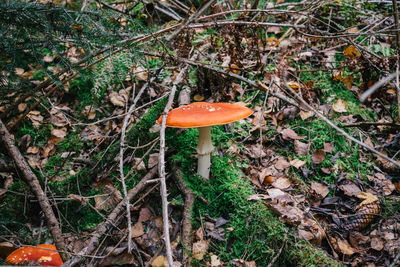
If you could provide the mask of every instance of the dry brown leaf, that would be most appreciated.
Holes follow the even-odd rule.
[[[148,79],[148,74],[146,70],[141,66],[136,67],[138,68],[134,68],[134,70],[135,78],[140,81],[147,81]]]
[[[152,267],[168,267],[168,261],[166,257],[164,256],[157,256],[153,261],[151,264]]]
[[[218,256],[211,253],[210,254],[210,266],[212,267],[216,267],[223,266],[223,263],[219,260]]]
[[[345,255],[349,255],[350,256],[354,254],[355,252],[354,248],[346,241],[348,240],[340,239],[341,238],[337,239],[338,252],[339,252]]]
[[[331,143],[325,143],[324,141],[324,147],[323,151],[327,153],[332,153],[333,149],[333,144]]]
[[[347,112],[347,104],[340,98],[339,98],[336,103],[333,104],[332,107],[335,112],[342,113]]]
[[[276,169],[281,171],[287,169],[290,165],[290,164],[287,160],[283,158],[279,158],[274,164],[274,166]]]
[[[253,158],[262,158],[266,156],[267,154],[264,152],[263,147],[260,143],[258,143],[247,147],[249,152],[248,155]]]
[[[114,92],[111,92],[109,96],[111,103],[115,106],[121,107],[125,107],[125,103],[126,99],[117,92],[113,91]]]
[[[64,139],[67,134],[67,130],[68,129],[64,128],[59,129],[53,128],[51,131],[52,136],[54,136],[61,139]]]
[[[295,159],[290,161],[290,165],[298,169],[306,164],[306,161],[303,161],[299,159]]]
[[[320,183],[312,181],[311,184],[311,194],[318,198],[318,199],[322,199],[326,197],[327,196],[329,192],[329,188],[326,186]]]
[[[296,132],[289,128],[284,129],[281,133],[282,135],[282,137],[285,141],[286,140],[301,140],[307,138],[304,136],[298,136]]]
[[[384,195],[388,196],[389,195],[396,189],[393,183],[388,179],[381,173],[375,173],[375,175],[373,176],[367,175],[368,180],[377,184],[379,188],[378,189],[383,191]]]
[[[354,79],[355,78],[351,75],[347,75],[343,77],[342,81],[349,90],[351,90],[353,85]]]
[[[306,111],[300,110],[299,114],[301,118],[303,121],[307,119],[308,118],[312,117],[314,114],[312,111]]]
[[[194,243],[193,242],[192,251],[192,257],[198,260],[202,260],[206,254],[208,250],[209,242],[209,240],[201,240]]]
[[[280,189],[286,189],[290,187],[291,185],[292,187],[292,185],[289,179],[282,177],[280,178],[279,178],[274,182],[272,184],[273,187]]]
[[[144,234],[145,234],[143,225],[141,221],[138,221],[137,223],[132,226],[132,233],[131,237],[134,238],[141,236]]]
[[[37,154],[39,152],[39,148],[35,146],[33,147],[28,147],[27,152],[29,154]]]
[[[141,222],[145,222],[152,219],[154,216],[152,212],[151,212],[149,208],[145,207],[140,210],[139,215],[138,221]]]
[[[347,184],[343,184],[338,187],[343,191],[345,195],[352,196],[356,196],[362,193],[361,189],[355,184],[353,182],[349,181],[348,182]]]
[[[136,166],[137,166],[136,169],[139,170],[146,170],[145,164],[143,160],[140,158],[134,158],[133,160],[133,164],[131,165]]]
[[[149,155],[148,164],[148,168],[150,169],[157,165],[158,163],[158,161],[159,153],[153,153]]]
[[[324,150],[319,149],[312,151],[312,162],[315,164],[320,164],[324,160],[326,155]]]
[[[307,156],[309,152],[309,144],[301,142],[297,140],[295,140],[294,143],[294,150],[297,156]]]
[[[27,116],[31,121],[34,127],[38,128],[39,127],[41,122],[43,121],[44,117],[40,115],[40,111],[30,111]]]

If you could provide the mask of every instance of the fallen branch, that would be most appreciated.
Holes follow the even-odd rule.
[[[183,252],[183,256],[182,265],[186,266],[185,264],[189,258],[190,255],[187,252],[191,250],[192,242],[192,226],[191,217],[192,209],[194,201],[194,195],[191,189],[187,187],[182,175],[181,169],[175,168],[175,173],[174,178],[182,192],[184,193],[185,197],[185,201],[183,213],[182,228],[182,238]]]
[[[98,245],[100,237],[105,234],[106,231],[114,224],[117,219],[119,214],[123,211],[128,199],[129,201],[142,190],[147,186],[146,181],[152,179],[156,176],[157,172],[157,167],[153,167],[142,179],[133,189],[129,190],[127,197],[122,200],[114,209],[108,216],[106,221],[96,227],[96,230],[92,234],[92,236],[89,242],[76,256],[76,257],[69,261],[64,263],[63,266],[74,266],[78,264],[82,260],[85,255],[88,255],[94,251]]]
[[[173,262],[171,246],[170,241],[169,231],[168,210],[168,206],[166,182],[165,162],[165,132],[167,116],[168,113],[171,108],[174,98],[176,90],[177,85],[181,82],[188,67],[187,63],[181,70],[175,80],[169,96],[168,101],[163,112],[161,127],[160,132],[160,143],[159,162],[158,167],[159,165],[160,184],[161,186],[160,190],[162,201],[162,208],[164,235],[165,244],[167,257],[169,266],[173,266]]]
[[[3,122],[0,119],[0,139],[4,145],[6,150],[9,155],[14,161],[17,168],[21,173],[33,192],[37,199],[46,219],[47,225],[52,235],[55,245],[60,252],[61,257],[65,260],[67,257],[65,244],[62,236],[62,232],[57,219],[53,211],[49,200],[41,187],[41,186],[37,177],[30,168],[28,164],[23,156],[18,149],[14,144],[14,141]]]

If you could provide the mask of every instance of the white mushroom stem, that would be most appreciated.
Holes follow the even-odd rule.
[[[207,126],[209,127],[199,127],[199,136],[197,148],[198,158],[198,168],[197,173],[201,176],[207,180],[209,179],[210,168],[211,164],[210,156],[214,148],[212,144],[211,135],[211,126]]]

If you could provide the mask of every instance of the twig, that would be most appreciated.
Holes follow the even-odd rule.
[[[375,122],[363,121],[365,122],[360,122],[344,124],[343,123],[342,127],[354,127],[371,126],[390,126],[396,128],[400,128],[400,125],[393,122]]]
[[[20,152],[14,144],[13,139],[6,128],[3,122],[0,119],[0,139],[4,145],[6,150],[10,156],[15,162],[17,168],[22,174],[28,184],[29,184],[30,188],[35,195],[39,202],[39,204],[45,216],[48,227],[52,235],[55,244],[58,250],[65,252],[61,252],[61,256],[65,261],[67,258],[66,249],[60,226],[58,221],[53,211],[50,203],[46,195],[41,187],[38,179],[29,166]]]
[[[282,241],[282,245],[278,252],[277,253],[271,261],[267,266],[268,267],[272,267],[273,263],[274,264],[281,254],[286,243],[287,237],[287,233],[285,233],[284,240]]]
[[[397,91],[398,109],[398,117],[400,120],[400,97],[399,78],[399,74],[400,54],[400,32],[397,31],[396,33],[397,53],[397,57],[396,76],[396,85]],[[393,11],[395,26],[396,29],[399,30],[399,18],[397,2],[396,0],[392,0],[393,10]]]
[[[182,218],[183,216],[182,225],[182,236],[183,254],[183,258],[182,263],[184,266],[189,257],[188,252],[191,248],[192,238],[191,239],[192,233],[192,228],[191,215],[194,199],[194,195],[191,189],[187,187],[187,186],[183,178],[182,172],[179,168],[175,168],[175,173],[174,177],[178,185],[185,196],[185,201],[183,213]]]
[[[396,73],[397,72],[393,73],[380,80],[377,82],[361,95],[360,100],[362,102],[363,102],[372,94],[379,88],[388,82],[395,78],[396,74]]]
[[[173,262],[171,246],[170,241],[169,231],[168,208],[167,191],[165,179],[166,175],[165,168],[165,133],[167,114],[171,108],[174,98],[176,90],[177,85],[181,82],[187,69],[188,69],[187,63],[181,70],[175,80],[169,96],[168,101],[164,109],[161,126],[160,133],[160,141],[159,162],[158,167],[159,165],[160,185],[160,190],[162,201],[162,212],[164,233],[164,237],[167,257],[169,266],[173,266]]]
[[[186,26],[193,21],[197,20],[197,19],[202,13],[208,9],[208,7],[212,5],[216,0],[210,0],[205,4],[195,13],[190,16],[187,20],[180,24],[182,25],[182,26],[174,31],[171,35],[167,37],[167,41],[169,42],[170,41],[178,35],[183,29]]]
[[[82,260],[85,255],[88,255],[94,251],[98,245],[100,237],[109,229],[116,220],[118,216],[123,210],[127,202],[126,199],[131,200],[139,192],[144,189],[146,185],[146,181],[152,179],[157,173],[157,167],[153,167],[142,179],[133,189],[129,190],[127,197],[122,200],[114,209],[108,216],[106,221],[96,227],[96,230],[92,234],[92,236],[89,242],[76,256],[76,257],[69,261],[64,263],[63,266],[74,266],[78,264]]]
[[[141,89],[134,99],[132,104],[129,109],[124,119],[123,125],[121,129],[120,150],[119,162],[119,166],[121,182],[123,188],[123,192],[125,197],[126,202],[127,221],[128,227],[128,253],[131,253],[132,247],[132,239],[131,241],[132,235],[131,215],[130,210],[129,200],[130,199],[126,198],[128,194],[126,185],[125,181],[124,170],[123,165],[124,167],[124,160],[125,138],[126,130],[127,128],[129,119],[131,116],[135,108],[138,101],[141,97],[146,88],[148,87],[149,83],[146,83]]]

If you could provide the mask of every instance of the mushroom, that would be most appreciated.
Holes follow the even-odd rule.
[[[211,165],[210,156],[214,148],[212,144],[211,135],[211,126],[225,124],[233,122],[247,117],[253,113],[253,110],[239,105],[224,103],[195,102],[169,111],[166,122],[166,126],[178,128],[199,128],[199,136],[197,148],[198,158],[198,166],[197,173],[208,180]],[[162,116],[156,121],[161,125]]]
[[[12,252],[6,259],[7,263],[15,264],[19,264],[31,262],[35,262],[40,264],[43,266],[60,266],[64,263],[61,258],[54,245],[46,244],[41,244],[34,247],[22,247]]]

